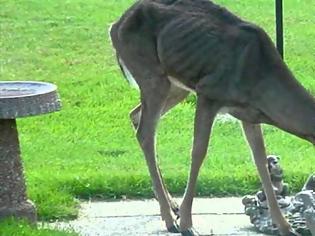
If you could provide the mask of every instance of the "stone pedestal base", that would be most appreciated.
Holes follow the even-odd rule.
[[[24,179],[22,162],[21,161],[17,127],[15,119],[8,119],[6,120],[0,119],[0,220],[3,218],[9,217],[26,218],[32,222],[36,222],[36,210],[33,203],[27,200],[26,191],[26,187]]]
[[[29,200],[16,206],[11,207],[3,208],[0,209],[0,219],[9,218],[9,217],[20,218],[26,219],[31,222],[34,223],[37,221],[37,217],[35,205],[30,201]]]
[[[19,145],[18,132],[16,125],[16,118],[48,113],[60,110],[61,106],[59,97],[57,93],[57,87],[49,83],[29,81],[0,81],[0,219],[7,217],[25,218],[35,222],[36,218],[36,210],[33,204],[27,200],[26,187],[24,177]]]

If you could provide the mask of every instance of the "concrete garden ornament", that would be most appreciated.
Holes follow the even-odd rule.
[[[295,230],[302,235],[315,235],[315,175],[311,175],[306,182],[304,186],[299,193],[292,197],[288,197],[288,185],[284,182],[282,169],[279,164],[279,157],[271,155],[268,158],[268,168],[270,172],[270,175],[277,199],[281,211]],[[267,200],[263,190],[256,193],[256,196],[248,196],[244,197],[242,202],[245,207],[245,212],[250,218],[250,222],[261,232],[271,234],[278,234],[279,232],[277,227],[272,221],[268,207]]]

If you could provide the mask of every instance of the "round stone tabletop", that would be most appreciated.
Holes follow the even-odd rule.
[[[52,84],[44,82],[22,81],[0,81],[0,119],[13,119],[19,117],[31,116],[34,115],[43,114],[60,110],[61,105],[59,97],[57,93],[57,87]]]

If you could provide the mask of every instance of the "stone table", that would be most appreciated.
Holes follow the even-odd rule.
[[[25,218],[32,222],[36,222],[36,209],[33,203],[27,199],[25,182],[23,174],[23,169],[20,155],[20,151],[16,118],[30,116],[52,112],[59,110],[61,106],[57,91],[57,87],[53,84],[41,82],[31,82],[27,81],[13,82],[5,81],[0,83],[0,219],[12,216]]]

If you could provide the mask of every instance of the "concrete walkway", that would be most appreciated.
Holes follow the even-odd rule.
[[[105,202],[88,202],[82,203],[79,218],[70,222],[62,222],[54,223],[53,227],[62,228],[62,229],[69,228],[74,230],[85,236],[115,236],[126,235],[131,236],[136,235],[145,236],[150,235],[175,236],[181,234],[170,234],[165,231],[164,224],[160,219],[158,203],[154,200],[125,200],[127,201]],[[265,235],[256,232],[252,227],[247,216],[243,214],[243,207],[241,202],[241,198],[196,198],[193,207],[193,220],[196,230],[202,235],[251,235],[260,236]],[[179,198],[176,202],[180,202]]]

